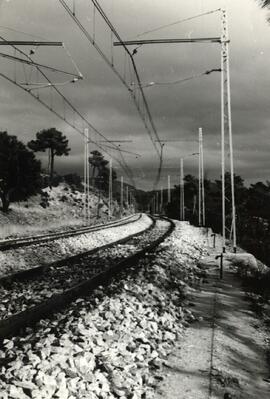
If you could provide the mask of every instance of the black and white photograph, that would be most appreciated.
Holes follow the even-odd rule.
[[[0,0],[0,399],[270,399],[270,0]]]

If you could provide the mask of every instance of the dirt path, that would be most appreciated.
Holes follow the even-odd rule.
[[[259,332],[258,326],[260,322],[250,309],[250,305],[245,296],[235,272],[225,266],[223,281],[219,280],[219,271],[214,262],[210,260],[209,276],[201,291],[195,291],[192,296],[193,311],[198,321],[192,324],[186,331],[184,336],[179,341],[173,355],[169,358],[165,369],[166,375],[157,395],[157,399],[214,399],[218,398],[231,399],[270,399],[270,390],[269,369],[266,362],[265,351],[265,336]],[[211,256],[209,260],[215,257]]]

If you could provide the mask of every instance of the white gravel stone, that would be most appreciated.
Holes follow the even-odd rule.
[[[159,247],[155,254],[140,262],[140,268],[136,275],[130,273],[123,282],[115,281],[109,289],[100,288],[96,290],[92,299],[81,299],[51,320],[43,320],[35,330],[30,329],[25,337],[4,341],[4,347],[0,353],[0,359],[11,359],[9,363],[1,367],[0,392],[7,392],[10,397],[23,399],[26,391],[34,398],[65,398],[69,399],[100,398],[106,399],[113,398],[155,398],[155,388],[161,378],[163,361],[173,348],[176,339],[181,336],[186,320],[192,318],[190,312],[185,312],[185,296],[189,287],[199,283],[201,270],[196,267],[196,263],[202,255],[205,238],[200,230],[185,224],[177,223],[177,227],[173,234]]]
[[[52,242],[40,244],[32,245],[28,247],[17,248],[2,252],[0,250],[0,277],[19,271],[46,264],[74,255],[91,250],[100,246],[114,242],[123,238],[131,234],[134,234],[142,231],[151,225],[151,220],[148,216],[143,214],[142,218],[126,225],[113,227],[106,229],[77,236],[59,239]],[[133,217],[136,219],[137,215]]]

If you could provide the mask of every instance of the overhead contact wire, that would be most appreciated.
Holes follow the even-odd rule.
[[[141,86],[141,82],[135,62],[133,56],[130,52],[127,47],[123,42],[120,36],[112,24],[99,4],[97,0],[91,0],[96,7],[102,17],[116,37],[120,42],[129,56],[131,61],[136,78],[145,108],[151,126],[155,137],[160,146],[160,152],[154,139],[153,140],[151,132],[146,123],[145,118],[136,100],[134,93],[132,97],[134,100],[135,105],[141,117],[145,122],[145,126],[150,136],[152,142],[158,154],[159,158],[159,163],[158,172],[156,180],[154,184],[154,189],[155,189],[160,180],[161,173],[163,160],[162,159],[162,150],[161,152],[162,145],[160,140],[150,111],[149,106],[147,101],[143,90]],[[126,88],[128,86],[125,84]],[[61,2],[64,0],[60,0]]]
[[[174,26],[181,23],[187,22],[200,17],[205,16],[221,11],[220,7],[219,9],[214,10],[198,14],[194,16],[179,20],[176,21],[169,24],[159,26],[159,27],[143,32],[135,36],[136,37],[140,37],[144,35],[158,31],[169,27]]]
[[[114,144],[112,143],[99,131],[76,109],[73,105],[55,86],[41,69],[36,65],[37,72],[41,73],[41,74],[52,86],[57,93],[74,112],[94,131],[107,142],[114,146]],[[35,95],[28,89],[27,89],[18,83],[14,81],[4,74],[0,72],[0,76],[1,76],[19,87],[29,94],[53,113],[61,119],[63,120],[81,135],[85,138],[85,134],[78,129],[75,125],[69,122],[58,112],[54,110],[44,101],[39,98],[39,95]],[[125,171],[128,177],[131,172],[127,164],[123,168],[123,164],[118,159],[113,157],[120,165]],[[32,61],[31,57],[19,48],[13,45],[11,47],[27,58]],[[106,153],[110,155],[102,146],[96,143],[96,145]],[[0,36],[0,40],[7,41],[4,37]],[[119,149],[115,145],[115,149]]]
[[[154,140],[152,136],[152,133],[147,123],[143,114],[139,108],[134,98],[133,94],[130,90],[130,87],[117,70],[111,63],[110,59],[103,52],[89,33],[80,22],[77,17],[73,15],[71,10],[64,0],[59,0],[62,5],[90,42],[96,49],[107,64],[114,72],[118,77],[123,84],[130,92],[131,96],[134,100],[136,107],[144,123],[146,129],[149,134],[151,140],[158,154],[160,159],[160,153]],[[117,38],[123,43],[119,35],[103,11],[98,2],[91,0],[94,5],[108,26]],[[155,136],[158,142],[159,140],[156,130],[154,126],[152,116],[151,116],[148,104],[144,104],[148,114],[149,121],[152,128]],[[135,65],[133,58],[126,46],[124,46],[125,50],[128,54],[132,62],[133,66]],[[142,93],[143,100],[146,103],[145,95]],[[137,78],[139,78],[138,73],[135,72]],[[140,82],[140,79],[137,81]]]

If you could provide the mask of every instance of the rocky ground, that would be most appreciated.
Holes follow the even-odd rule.
[[[34,329],[28,329],[23,337],[16,337],[4,341],[3,348],[0,352],[1,375],[0,380],[0,398],[59,398],[63,399],[132,398],[154,398],[157,385],[164,378],[162,367],[165,360],[184,330],[195,318],[188,308],[189,293],[199,286],[204,278],[204,272],[196,266],[204,252],[208,237],[201,231],[184,223],[177,222],[175,231],[157,250],[154,254],[150,254],[140,265],[122,279],[115,280],[109,288],[99,288],[91,298],[80,299],[65,311],[51,319],[41,321]]]

